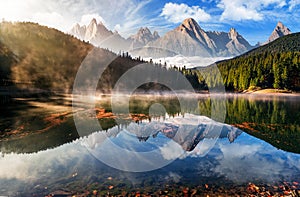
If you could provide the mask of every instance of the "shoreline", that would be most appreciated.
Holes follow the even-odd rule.
[[[241,93],[244,94],[249,94],[266,95],[300,95],[300,92],[295,92],[288,90],[280,89],[269,88],[265,89],[251,90],[245,90]]]
[[[61,91],[43,91],[39,90],[34,91],[30,90],[26,91],[26,90],[19,91],[18,93],[14,92],[10,93],[6,91],[2,92],[0,89],[0,97],[4,98],[9,97],[9,100],[13,99],[30,98],[41,98],[57,96],[72,99],[73,96],[86,97],[84,96],[91,97],[89,96],[98,97],[110,97],[114,95],[127,96],[140,96],[144,97],[150,96],[161,97],[168,96],[166,97],[173,96],[187,97],[192,96],[200,97],[221,96],[227,97],[238,96],[246,96],[257,97],[268,96],[275,97],[273,96],[296,97],[300,96],[300,92],[294,92],[286,90],[268,89],[262,89],[260,90],[245,90],[242,92],[236,92],[230,91],[220,92],[198,91],[193,92],[183,91],[176,91],[178,92],[170,91],[158,91],[144,92],[140,91],[134,92],[119,92],[116,94],[111,93],[95,92],[93,93],[88,91],[75,94],[71,92],[66,93]]]
[[[235,196],[296,196],[300,195],[300,188],[298,182],[287,182],[268,184],[255,184],[251,182],[247,184],[216,185],[210,183],[198,185],[172,184],[163,185],[160,187],[141,187],[133,188],[119,187],[114,185],[104,184],[103,185],[96,183],[88,185],[82,186],[79,189],[75,187],[66,189],[58,189],[51,192],[45,196],[69,196],[78,195],[84,197],[93,195],[94,196],[130,196],[134,197],[138,196],[142,197],[155,196],[173,196],[177,197],[182,196],[186,197],[215,196],[222,196],[226,197]]]

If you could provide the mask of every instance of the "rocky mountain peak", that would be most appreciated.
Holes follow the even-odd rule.
[[[184,20],[181,25],[180,25],[175,29],[178,31],[184,32],[199,31],[201,29],[197,22],[192,18],[188,18]]]
[[[189,28],[193,29],[195,27],[199,27],[198,23],[192,18],[188,18],[184,20],[182,24],[186,27]]]
[[[270,42],[271,42],[275,40],[280,37],[290,34],[291,34],[291,33],[290,29],[286,27],[283,23],[279,21],[276,26],[268,40],[267,43]]]
[[[283,33],[283,35],[287,35],[291,33],[290,29],[283,25],[283,23],[279,21],[276,26],[275,30],[277,30],[279,32]]]
[[[147,35],[151,34],[152,35],[150,30],[146,27],[142,27],[138,30],[138,34]]]
[[[159,38],[159,36],[157,32],[155,30],[152,35],[151,31],[146,27],[142,27],[138,30],[137,34],[131,36],[129,39],[132,41],[131,48],[136,48],[144,46],[149,43],[149,42],[154,41]]]
[[[71,31],[72,33],[76,33],[76,35],[79,31],[81,27],[77,22],[72,28]]]
[[[146,41],[152,40],[154,36],[151,32],[147,27],[142,27],[138,30],[137,34],[131,36],[131,39],[142,40],[148,40]]]
[[[82,39],[83,41],[85,33],[86,29],[86,28],[85,24],[84,26],[81,26],[77,23],[76,23],[73,28],[72,28],[70,32],[74,35],[80,39]]]
[[[96,24],[97,26],[97,20],[94,18],[93,18],[90,23],[91,24]]]
[[[157,31],[154,31],[153,33],[153,37],[155,40],[159,38],[160,38],[160,37]]]
[[[96,19],[92,19],[92,20],[87,27],[86,30],[85,34],[84,39],[89,41],[93,38],[94,38],[97,33],[97,23]]]
[[[104,29],[108,31],[107,29],[101,21],[100,22],[96,22],[98,21],[94,18],[93,18],[87,27],[87,30],[92,30],[92,29],[96,31],[100,29],[98,28],[103,29]]]
[[[229,32],[232,33],[237,33],[236,29],[232,27],[231,27]]]
[[[202,30],[198,23],[192,18],[187,18],[174,30],[186,36],[188,36],[187,35],[198,42],[202,43],[205,45],[213,45],[213,44],[208,36],[204,30]]]
[[[72,29],[76,29],[80,28],[80,27],[79,23],[76,23]]]
[[[278,21],[277,26],[276,24],[276,29],[284,29],[285,27],[281,21]]]
[[[238,33],[235,28],[230,28],[229,35],[230,39],[234,39],[238,37]]]

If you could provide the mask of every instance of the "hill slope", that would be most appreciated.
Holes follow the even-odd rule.
[[[10,69],[12,65],[16,63],[16,61],[17,61],[15,56],[9,48],[0,42],[0,80],[0,85],[2,86],[7,84],[11,76],[11,71]]]
[[[83,83],[88,83],[92,80],[93,72],[102,65],[107,67],[102,76],[98,84],[99,89],[105,91],[109,91],[114,84],[123,73],[134,66],[145,62],[138,59],[134,60],[127,54],[123,54],[119,56],[105,49],[95,48],[88,43],[80,41],[72,36],[63,33],[57,30],[46,27],[33,23],[14,23],[4,22],[0,24],[0,67],[1,81],[10,81],[9,85],[16,86],[18,88],[27,89],[36,88],[46,90],[71,91],[78,69],[89,53],[93,51],[93,55],[97,56],[89,66],[90,74]],[[108,59],[111,60],[108,65],[104,64]],[[8,85],[2,83],[2,86]]]
[[[29,88],[56,89],[60,90],[65,89],[69,89],[71,86],[78,68],[84,58],[92,48],[92,46],[86,43],[82,42],[75,38],[64,34],[58,30],[52,29],[32,23],[14,23],[4,22],[0,24],[0,42],[1,48],[6,48],[12,53],[16,60],[13,64],[1,61],[1,68],[9,69],[10,74],[9,79],[14,83],[25,88]]]
[[[217,65],[223,77],[225,87],[229,90],[244,90],[252,86],[264,88],[278,88],[294,90],[300,90],[300,33],[296,33],[282,37],[268,44],[255,49],[233,59],[217,62]],[[211,74],[206,81],[208,81],[208,86],[214,86],[222,82],[216,82],[213,80],[216,73],[212,66],[205,68],[201,68],[195,71],[200,81],[201,81],[201,72],[206,72]]]

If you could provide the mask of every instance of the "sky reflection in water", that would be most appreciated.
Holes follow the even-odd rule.
[[[139,185],[147,179],[156,180],[156,184],[180,181],[183,184],[203,184],[209,180],[213,183],[220,184],[232,183],[237,184],[259,181],[270,183],[281,181],[300,181],[300,155],[280,150],[261,140],[251,136],[231,126],[218,124],[222,129],[218,139],[215,144],[215,136],[204,135],[206,126],[213,123],[207,118],[201,117],[202,122],[188,122],[197,115],[187,115],[179,119],[172,118],[163,122],[144,123],[139,125],[132,123],[125,129],[112,128],[106,132],[97,132],[68,144],[63,145],[56,148],[29,154],[2,154],[0,161],[0,193],[7,195],[13,195],[17,192],[26,193],[37,191],[44,193],[60,188],[71,182],[83,185],[96,181],[100,182],[111,176],[121,182],[129,182],[134,185]],[[147,159],[148,167],[152,165],[156,166],[158,162],[164,161],[163,168],[152,171],[140,173],[131,173],[122,171],[109,167],[98,160],[99,156],[107,158],[113,158],[110,162],[120,165],[125,169],[139,168],[143,169],[145,163],[134,160],[115,151],[120,149],[139,155],[141,153],[150,154],[139,159]],[[180,127],[189,129],[189,125],[196,129],[189,136],[184,132],[180,133]],[[170,131],[164,132],[167,127],[172,128],[178,132],[170,137]],[[142,128],[151,132],[146,134],[137,132]],[[112,143],[117,149],[111,149]],[[104,133],[107,138],[100,138]],[[236,139],[231,143],[233,135]],[[183,125],[178,125],[179,121]]]

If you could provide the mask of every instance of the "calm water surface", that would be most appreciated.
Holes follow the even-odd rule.
[[[206,184],[218,186],[238,186],[252,182],[258,184],[273,184],[285,181],[292,182],[300,182],[300,96],[228,96],[226,100],[221,100],[213,105],[226,106],[226,116],[223,123],[211,119],[213,100],[206,96],[199,96],[197,104],[198,110],[187,105],[183,107],[175,96],[158,96],[154,97],[140,96],[131,96],[129,106],[129,113],[122,113],[122,100],[120,100],[118,113],[112,113],[111,98],[104,96],[97,98],[96,104],[91,110],[88,103],[77,100],[72,110],[72,99],[68,97],[57,96],[49,99],[21,99],[1,107],[5,113],[1,113],[0,128],[0,146],[1,150],[0,167],[0,194],[12,196],[25,195],[45,195],[58,190],[78,191],[85,187],[96,188],[105,191],[110,188],[112,192],[137,189],[150,191],[159,189],[168,185],[175,185],[194,186]],[[79,115],[79,124],[83,124],[87,132],[78,132],[74,122],[74,114]],[[101,125],[102,130],[92,126],[89,121],[96,121]],[[190,98],[186,97],[187,104]]]

